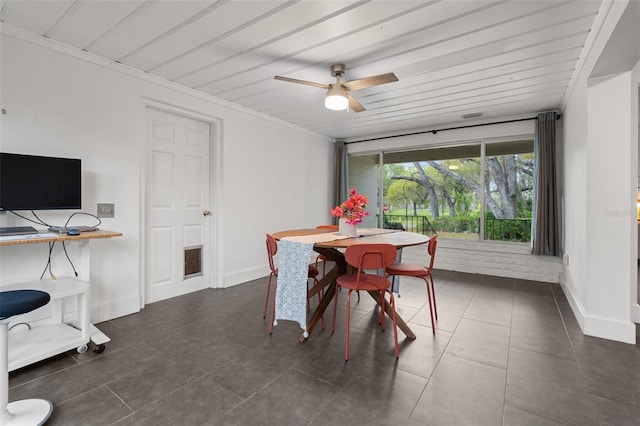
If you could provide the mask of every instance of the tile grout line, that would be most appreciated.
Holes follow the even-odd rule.
[[[411,410],[408,418],[412,421],[412,416],[415,411],[417,407],[419,402],[427,389],[432,378],[435,373],[438,366],[442,360],[449,345],[460,323],[464,317],[464,312],[466,312],[466,307],[465,310],[462,314],[461,318],[458,322],[454,328],[454,330],[450,332],[451,335],[444,347],[434,366],[430,375],[422,391],[416,400],[416,402]],[[446,285],[447,281],[445,278],[443,285],[437,290],[441,289]],[[485,275],[481,275],[480,282],[482,279]],[[477,289],[477,285],[474,291],[474,296]],[[466,306],[468,307],[468,303]]]
[[[560,309],[556,294],[551,287],[553,299],[561,319],[564,330],[575,359],[576,365],[580,374],[581,379],[584,387],[585,392],[588,396],[590,405],[595,419],[600,426],[602,423],[599,418],[593,399],[593,395],[590,393],[589,388],[587,384],[581,364],[578,358],[576,350],[572,340],[569,334],[565,319]]]
[[[502,425],[504,425],[505,419],[505,410],[507,403],[507,389],[508,383],[509,367],[511,347],[511,342],[513,327],[513,313],[515,301],[516,279],[513,279],[513,283],[511,301],[511,312],[509,326],[509,337],[507,349],[507,358],[505,374],[505,383],[503,396],[502,413]]]

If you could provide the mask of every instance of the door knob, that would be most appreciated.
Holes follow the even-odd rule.
[[[203,216],[210,216],[212,214],[211,211],[207,210],[203,210],[202,212]]]

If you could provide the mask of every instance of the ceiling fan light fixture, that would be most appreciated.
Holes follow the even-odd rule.
[[[347,110],[349,102],[346,88],[341,85],[336,85],[330,84],[325,99],[325,108],[333,110]]]

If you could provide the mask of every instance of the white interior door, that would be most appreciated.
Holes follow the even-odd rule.
[[[210,134],[211,130],[208,123],[149,108],[147,112],[146,205],[145,256],[146,304],[209,287],[210,244],[209,237]]]

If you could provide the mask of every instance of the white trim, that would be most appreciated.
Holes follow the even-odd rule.
[[[0,22],[0,33],[20,40],[29,43],[81,60],[124,74],[153,83],[158,85],[217,105],[231,110],[245,114],[311,135],[327,137],[326,135],[309,130],[291,123],[237,104],[228,101],[210,94],[187,87],[158,76],[144,72],[134,68],[77,48],[30,32],[6,23]]]
[[[560,274],[560,284],[573,312],[578,324],[583,332],[584,334],[585,311],[580,301],[572,291],[573,287],[570,283],[563,270]]]
[[[147,148],[147,109],[153,109],[208,123],[210,128],[209,153],[210,169],[209,176],[210,182],[209,189],[210,193],[209,208],[212,212],[210,219],[213,223],[209,223],[209,247],[210,255],[205,261],[205,266],[209,271],[209,277],[208,288],[220,288],[224,286],[223,253],[223,229],[222,222],[223,216],[222,212],[223,176],[222,119],[187,108],[181,107],[141,95],[143,115],[144,141],[142,145],[140,183],[141,202],[140,217],[140,291],[141,308],[145,306],[146,294],[146,205]]]
[[[97,324],[102,322],[132,314],[140,311],[142,304],[142,299],[138,296],[132,296],[124,299],[113,300],[107,303],[103,303],[91,306],[90,307],[90,319],[92,324]]]
[[[257,267],[244,269],[228,275],[224,276],[224,286],[225,288],[258,279],[263,278],[269,275],[269,271],[268,267],[264,266]]]
[[[635,324],[631,322],[623,322],[600,317],[586,316],[584,319],[584,325],[583,332],[587,335],[627,343],[632,344],[636,344],[636,331]]]
[[[212,261],[210,273],[210,288],[224,288],[224,225],[223,190],[224,162],[223,151],[224,143],[223,139],[224,131],[223,133],[224,120],[217,120],[212,126],[211,130],[212,144],[210,148],[211,164],[210,179],[211,177],[210,188],[211,194],[210,199],[213,215],[213,222],[210,227]]]
[[[596,337],[628,343],[632,344],[636,344],[636,328],[634,323],[630,321],[628,322],[613,320],[606,318],[587,315],[584,308],[577,297],[572,291],[573,288],[563,271],[560,275],[560,284],[583,334]],[[632,312],[634,307],[632,306]]]

